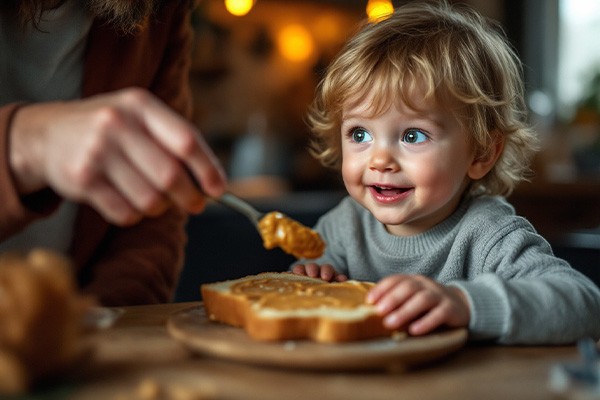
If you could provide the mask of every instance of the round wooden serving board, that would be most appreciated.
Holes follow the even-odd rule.
[[[167,328],[171,336],[193,351],[202,354],[239,362],[268,366],[322,370],[347,370],[386,369],[401,370],[408,367],[438,359],[461,348],[467,340],[467,329],[447,330],[419,337],[406,337],[399,340],[386,338],[337,344],[324,344],[311,341],[303,341],[262,342],[251,339],[243,329],[209,321],[201,305],[172,314],[168,319]]]

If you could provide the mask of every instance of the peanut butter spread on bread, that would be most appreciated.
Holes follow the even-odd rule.
[[[269,249],[279,246],[286,252],[298,258],[319,258],[324,252],[325,244],[317,232],[303,225],[279,212],[270,212],[263,217],[259,222],[259,229],[263,240],[264,248]]]
[[[250,300],[254,300],[263,308],[270,308],[280,310],[309,309],[328,307],[333,307],[343,309],[351,309],[366,304],[366,295],[373,284],[365,282],[350,282],[336,283],[304,281],[297,281],[269,278],[242,281],[233,285],[231,289],[232,293],[245,295]]]
[[[304,291],[308,287],[321,284],[319,282],[307,281],[291,280],[271,278],[255,278],[257,279],[242,280],[232,285],[230,289],[233,294],[242,294],[248,296],[258,295],[261,296],[271,293],[276,293],[279,295],[286,293],[296,293]]]

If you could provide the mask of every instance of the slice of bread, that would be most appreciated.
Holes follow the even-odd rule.
[[[366,303],[366,294],[374,284],[369,282],[349,281],[338,283],[330,283],[319,279],[283,272],[285,273],[263,273],[232,280],[201,285],[201,291],[207,316],[210,320],[244,328],[249,336],[257,340],[272,341],[303,339],[332,343],[360,340],[392,335],[392,331],[383,326],[382,317],[378,315],[373,305]]]

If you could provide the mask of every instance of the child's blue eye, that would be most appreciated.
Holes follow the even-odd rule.
[[[421,143],[427,140],[428,140],[428,136],[423,132],[421,130],[415,129],[408,129],[404,134],[401,141],[412,144],[416,144]]]
[[[357,127],[350,130],[350,136],[353,142],[360,143],[367,142],[372,140],[372,136],[365,129],[360,127]]]

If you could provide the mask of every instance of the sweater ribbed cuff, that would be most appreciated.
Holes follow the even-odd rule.
[[[497,283],[498,277],[486,273],[486,276],[481,276],[475,281],[456,281],[448,284],[457,287],[465,293],[469,303],[471,317],[469,325],[470,337],[475,340],[494,339],[500,338],[508,333],[510,324],[509,321],[510,310],[509,306],[506,302],[506,296],[501,294],[502,286]]]

